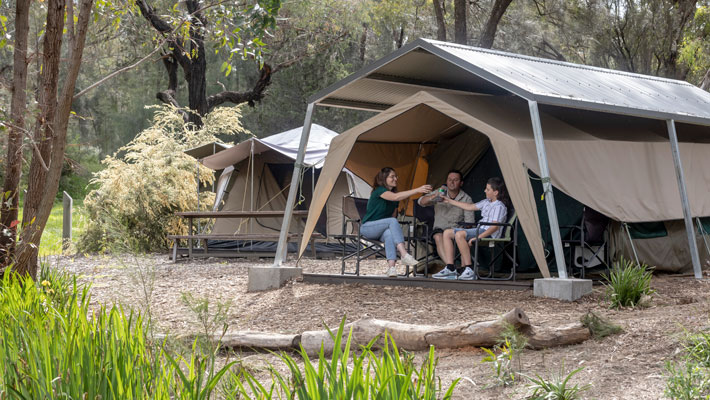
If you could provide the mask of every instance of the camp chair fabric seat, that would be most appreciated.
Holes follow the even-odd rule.
[[[517,244],[517,231],[518,223],[517,214],[514,210],[506,223],[496,223],[486,222],[485,225],[501,226],[503,230],[501,237],[497,238],[485,238],[474,241],[474,250],[473,257],[474,271],[479,280],[515,280],[518,263]],[[488,268],[488,274],[484,276],[479,275],[480,265],[479,256],[480,252],[479,247],[487,247],[491,248],[491,259]],[[500,277],[495,277],[495,263],[502,257],[508,258],[512,262],[511,271],[508,276]],[[477,228],[482,224],[479,222],[476,226]]]
[[[342,234],[336,237],[342,242],[341,272],[342,276],[347,274],[360,276],[360,261],[374,256],[378,256],[386,257],[385,252],[384,243],[378,240],[366,238],[361,234],[360,229],[362,223],[362,219],[366,213],[368,199],[364,198],[359,198],[349,195],[343,197],[343,201],[342,205],[343,215]],[[353,258],[355,259],[356,265],[354,271],[346,271],[346,261]],[[355,251],[349,250],[349,243],[354,244]],[[407,266],[405,276],[410,274],[409,266]],[[404,240],[409,244],[409,236],[407,235]],[[400,221],[400,224],[410,224],[406,221]],[[351,234],[346,233],[350,230]]]
[[[579,268],[579,277],[584,279],[586,270],[593,261],[596,260],[603,265],[605,269],[609,269],[609,256],[607,235],[607,230],[609,223],[609,218],[598,212],[588,207],[584,207],[581,220],[579,225],[567,225],[559,227],[562,229],[569,229],[568,233],[562,240],[563,246],[569,249],[569,263],[568,268],[573,276],[576,268]],[[581,257],[575,258],[576,248],[579,248],[581,252]],[[584,253],[588,251],[592,254],[588,258]]]

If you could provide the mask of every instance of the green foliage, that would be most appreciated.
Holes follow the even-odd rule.
[[[521,353],[528,344],[528,338],[519,330],[515,326],[511,324],[506,322],[503,330],[500,337],[498,345],[505,345],[511,349],[516,354]]]
[[[491,367],[495,383],[498,385],[506,386],[514,384],[516,379],[516,374],[513,370],[512,365],[515,353],[514,349],[512,348],[509,339],[506,338],[502,344],[497,346],[493,350],[486,348],[482,349],[488,354],[480,361],[487,364]]]
[[[195,159],[185,154],[185,150],[214,141],[217,134],[234,133],[246,133],[240,123],[240,107],[217,108],[204,119],[204,127],[197,129],[185,123],[178,110],[168,106],[157,107],[153,125],[139,134],[134,140],[103,161],[106,168],[95,174],[91,182],[97,186],[86,197],[84,203],[90,221],[80,241],[79,251],[99,251],[113,248],[146,251],[163,248],[167,245],[166,236],[170,234],[186,234],[188,228],[182,218],[176,217],[174,213],[180,211],[196,210],[198,206],[196,191],[196,167],[201,184],[210,184],[214,179],[213,171],[196,163]],[[199,204],[204,211],[214,202],[214,193],[200,193]]]
[[[608,275],[604,275],[606,291],[606,296],[612,308],[628,307],[632,307],[636,306],[644,295],[650,295],[655,292],[650,288],[652,273],[648,266],[644,264],[640,266],[632,261],[622,258],[615,263],[613,268]]]
[[[270,385],[263,385],[249,371],[241,369],[239,375],[231,374],[231,378],[236,386],[236,394],[245,399],[263,399],[282,398],[306,400],[315,399],[450,399],[459,379],[454,381],[448,389],[443,390],[435,372],[437,362],[433,346],[420,369],[415,368],[412,355],[400,351],[391,337],[387,333],[384,339],[384,347],[379,355],[372,347],[378,339],[374,339],[367,345],[361,347],[359,354],[351,348],[352,342],[352,329],[343,344],[345,318],[337,331],[332,337],[334,341],[334,350],[329,360],[322,347],[315,365],[310,359],[302,347],[300,353],[300,361],[286,354],[279,355],[290,372],[290,378],[285,376],[272,366],[270,370],[272,381]],[[299,361],[303,363],[303,367],[299,367]]]
[[[147,398],[152,394],[167,398],[168,388],[163,381],[169,382],[170,370],[162,368],[154,359],[155,355],[146,344],[141,317],[130,312],[127,316],[121,308],[90,310],[88,290],[78,286],[75,280],[68,286],[68,277],[42,270],[43,281],[36,283],[29,278],[14,276],[7,268],[0,291],[0,314],[6,316],[0,323],[0,384],[11,398]]]
[[[565,376],[563,372],[557,375],[553,375],[550,379],[546,379],[536,374],[534,378],[528,377],[531,383],[529,386],[530,393],[528,394],[527,399],[534,400],[573,400],[581,398],[581,393],[589,389],[592,385],[585,385],[580,387],[577,383],[573,386],[569,386],[569,380],[576,374],[584,369],[583,367],[574,370]]]
[[[664,395],[672,399],[691,400],[706,399],[710,399],[710,371],[708,367],[696,362],[690,361],[678,364],[668,361],[665,365],[667,376],[666,387]]]
[[[181,297],[182,303],[188,307],[199,321],[201,333],[196,342],[204,349],[215,344],[208,339],[213,335],[221,328],[223,333],[227,331],[227,322],[229,315],[229,311],[232,305],[232,301],[218,301],[214,302],[210,311],[210,296],[200,297],[196,297],[188,292],[182,292]]]
[[[689,359],[694,361],[706,368],[710,368],[710,333],[703,331],[702,331],[688,335],[685,340],[685,351]]]
[[[589,311],[582,316],[580,320],[583,325],[588,328],[595,339],[600,339],[610,335],[622,332],[622,328],[592,311]]]
[[[694,399],[710,399],[710,333],[703,331],[692,333],[687,333],[683,340],[683,344],[684,350],[682,354],[682,360],[678,362],[667,361],[665,365],[666,375],[667,378],[666,383],[665,395],[671,398],[687,400]]]

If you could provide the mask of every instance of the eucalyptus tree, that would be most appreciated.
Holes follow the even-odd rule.
[[[281,6],[281,0],[262,0],[237,3],[218,1],[188,0],[163,4],[164,8],[159,9],[151,5],[145,0],[136,0],[136,4],[145,20],[156,33],[156,38],[163,46],[163,62],[168,79],[168,84],[166,89],[157,93],[157,98],[180,109],[176,94],[178,89],[179,69],[182,69],[182,78],[187,84],[189,112],[183,111],[185,120],[198,126],[202,126],[202,117],[217,106],[227,102],[235,104],[246,103],[252,105],[263,98],[264,92],[271,81],[272,67],[263,62],[264,37],[268,35],[268,29],[275,29],[277,12]],[[256,83],[248,90],[241,92],[226,89],[208,96],[206,80],[208,45],[211,41],[214,51],[228,51],[229,58],[224,65],[227,73],[231,72],[231,61],[234,54],[252,58],[261,68],[260,76]]]
[[[36,95],[37,113],[32,128],[25,128],[23,116],[28,111],[20,92],[26,91],[26,79],[19,77],[26,70],[30,59],[27,55],[26,39],[29,31],[28,16],[30,0],[16,1],[15,24],[16,51],[12,85],[13,109],[10,124],[13,130],[13,137],[8,141],[4,199],[14,199],[2,208],[2,219],[4,226],[3,267],[12,264],[17,272],[35,277],[37,269],[37,254],[40,240],[54,201],[63,164],[67,130],[76,81],[80,67],[93,4],[93,0],[66,1],[62,0],[51,0],[39,5],[40,12],[46,15],[42,38],[39,74]],[[28,188],[24,203],[23,218],[19,239],[15,244],[14,229],[17,225],[17,201],[21,155],[21,139],[18,135],[27,138],[32,150],[29,166]],[[66,55],[62,57],[62,43],[66,43]]]

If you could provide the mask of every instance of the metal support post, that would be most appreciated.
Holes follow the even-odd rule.
[[[73,200],[69,194],[65,190],[63,193],[63,215],[62,238],[62,249],[66,250],[70,247],[72,240],[72,216]]]
[[[568,278],[558,221],[553,194],[547,159],[544,143],[540,117],[537,101],[528,101],[533,130],[540,170],[540,174],[543,186],[543,195],[545,200],[553,243],[554,251],[559,278]]]
[[[314,103],[308,104],[298,152],[290,185],[289,193],[286,204],[285,212],[276,253],[274,260],[274,267],[280,267],[287,258],[288,236],[293,209],[295,208],[296,196],[300,183],[301,172],[303,167],[303,162],[312,124],[312,118]]]
[[[681,162],[677,137],[674,120],[667,120],[667,125],[671,147],[680,196],[685,225],[688,238],[695,279],[702,279],[702,273],[697,245],[695,238],[694,227],[692,219],[685,181]]]

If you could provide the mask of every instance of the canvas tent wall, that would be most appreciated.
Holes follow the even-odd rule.
[[[205,166],[217,170],[224,170],[216,185],[216,198],[214,209],[223,211],[264,210],[284,211],[286,204],[286,190],[290,184],[290,175],[297,152],[302,127],[263,138],[251,138],[215,155],[204,158],[202,162]],[[326,203],[326,212],[322,221],[321,232],[330,235],[340,234],[342,229],[342,197],[353,192],[369,196],[369,185],[346,171],[341,171],[338,175],[336,184],[332,195]],[[313,179],[317,180],[326,153],[331,141],[338,134],[320,125],[313,125],[306,153],[305,164],[312,168],[304,174],[305,180],[302,184],[303,203],[299,207],[306,210],[311,200]],[[272,233],[280,231],[280,221],[273,219],[217,219],[211,233],[220,234],[247,233]],[[302,232],[304,222],[300,219],[293,219],[290,231],[296,233]]]
[[[508,183],[530,196],[529,179],[518,171],[538,170],[543,182],[552,235],[559,235],[554,210],[552,185],[611,217],[628,221],[684,218],[692,252],[695,277],[701,278],[700,265],[694,243],[691,216],[708,216],[708,180],[705,165],[710,137],[710,94],[685,82],[531,57],[423,39],[418,39],[309,98],[305,124],[309,124],[313,105],[341,107],[384,112],[353,129],[363,129],[357,136],[386,121],[380,116],[397,110],[402,113],[415,107],[410,102],[418,91],[425,91],[441,100],[436,109],[490,136]],[[533,248],[540,229],[536,220],[525,223],[521,214],[521,223]],[[564,265],[559,238],[554,240],[557,265]],[[542,252],[532,251],[544,275],[547,268]],[[514,107],[496,105],[509,99]],[[493,113],[494,121],[480,112]],[[449,96],[466,98],[458,103]],[[512,152],[503,155],[497,147]],[[401,126],[411,126],[417,123],[409,121]],[[502,144],[498,147],[492,136]]]

